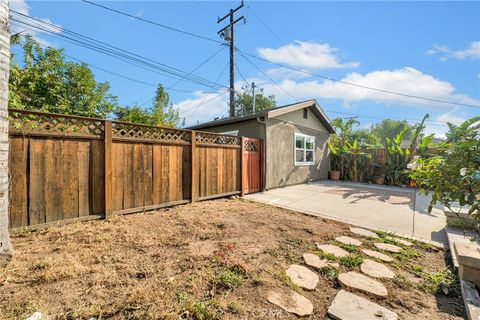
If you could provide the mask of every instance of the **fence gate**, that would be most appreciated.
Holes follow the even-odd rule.
[[[242,173],[242,194],[252,193],[261,191],[263,186],[263,170],[262,172],[263,164],[263,155],[262,151],[263,147],[263,142],[261,139],[247,138],[243,138],[242,165],[243,168]]]

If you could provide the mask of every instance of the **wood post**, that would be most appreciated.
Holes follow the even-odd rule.
[[[245,156],[244,147],[245,149],[245,137],[242,136],[241,139],[241,146],[240,150],[241,154],[241,174],[240,180],[241,178],[241,185],[240,196],[243,197],[245,193],[246,185],[246,175]]]
[[[104,208],[104,212],[105,218],[109,218],[112,214],[112,122],[105,119],[104,124],[104,185],[105,199]]]
[[[194,202],[198,200],[198,193],[197,186],[196,181],[197,183],[196,160],[196,132],[192,130],[191,135],[191,202]]]

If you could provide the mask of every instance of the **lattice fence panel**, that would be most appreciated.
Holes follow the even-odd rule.
[[[260,150],[259,141],[252,140],[246,139],[243,147],[245,151],[252,152],[257,152]]]
[[[164,142],[181,143],[191,143],[191,132],[183,130],[169,128],[165,128],[152,126],[145,126],[113,121],[112,124],[112,133],[113,137],[139,139],[156,140]]]
[[[101,120],[70,116],[65,116],[54,114],[32,112],[21,110],[9,110],[9,121],[10,131],[14,132],[29,133],[40,133],[57,134],[77,136],[93,136],[95,137],[102,136],[104,132],[104,122]]]
[[[220,145],[241,146],[241,137],[213,134],[201,132],[197,132],[196,137],[196,142],[200,143],[213,144]]]

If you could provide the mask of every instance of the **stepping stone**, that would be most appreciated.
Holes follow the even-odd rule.
[[[270,291],[268,295],[267,300],[271,303],[277,306],[290,313],[294,314],[298,316],[307,316],[312,314],[313,310],[313,306],[311,302],[306,298],[292,290],[287,289],[282,292],[274,291]]]
[[[305,264],[316,269],[321,269],[329,266],[338,268],[339,264],[338,263],[330,262],[326,260],[322,259],[318,256],[314,254],[308,253],[302,254],[305,261]]]
[[[335,255],[337,257],[341,258],[346,256],[350,254],[345,250],[337,246],[333,245],[324,245],[316,244],[318,249],[322,250],[321,251]]]
[[[340,274],[338,277],[338,281],[343,285],[351,288],[375,295],[376,297],[383,298],[387,297],[388,292],[384,285],[378,281],[354,271],[349,272]]]
[[[413,243],[410,242],[406,240],[402,239],[395,238],[391,237],[387,237],[386,239],[394,241],[400,244],[408,247],[413,246]]]
[[[350,226],[350,230],[351,232],[361,236],[369,237],[370,238],[374,238],[378,239],[379,237],[377,234],[369,230],[361,228],[351,227]]]
[[[362,242],[354,238],[346,236],[342,236],[335,238],[335,240],[341,243],[349,245],[360,246],[362,245]]]
[[[395,274],[386,266],[382,264],[366,258],[360,267],[361,271],[365,274],[375,278],[394,278]]]
[[[309,290],[314,290],[319,280],[319,276],[315,273],[309,269],[303,266],[299,265],[290,265],[286,272],[287,275],[293,283],[304,289]]]
[[[392,244],[384,243],[374,243],[374,246],[379,249],[394,253],[398,253],[400,252],[402,248]]]
[[[384,254],[377,251],[370,250],[366,249],[363,249],[362,252],[367,255],[381,260],[385,262],[392,262],[394,259],[389,256]]]
[[[333,318],[341,320],[356,320],[360,319],[365,320],[398,320],[398,315],[395,313],[377,304],[344,290],[340,290],[333,301],[328,310],[328,314]]]

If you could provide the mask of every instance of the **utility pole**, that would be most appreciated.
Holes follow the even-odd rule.
[[[235,96],[234,81],[234,57],[235,53],[234,40],[234,25],[241,20],[245,20],[244,15],[234,21],[234,13],[240,9],[244,6],[243,0],[242,0],[241,5],[234,9],[230,9],[229,13],[223,17],[217,19],[217,23],[221,22],[227,18],[229,18],[229,24],[217,32],[220,36],[222,38],[229,42],[230,50],[230,117],[235,116],[235,109],[234,100]]]
[[[253,102],[253,113],[256,113],[256,98],[255,89],[256,87],[254,82],[252,82],[252,86]]]

